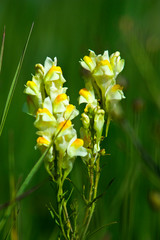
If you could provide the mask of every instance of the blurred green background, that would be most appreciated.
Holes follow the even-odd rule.
[[[57,55],[58,63],[62,68],[71,102],[78,106],[78,92],[84,85],[80,72],[79,59],[88,54],[88,49],[92,49],[98,54],[108,49],[110,54],[117,50],[121,52],[121,57],[125,59],[125,67],[118,80],[123,85],[126,98],[122,104],[125,117],[131,126],[135,135],[136,141],[140,141],[142,145],[137,150],[134,145],[135,140],[131,133],[116,122],[112,122],[109,131],[109,135],[103,144],[108,154],[102,161],[102,171],[99,189],[99,194],[105,191],[109,182],[114,178],[112,185],[108,188],[105,195],[98,201],[94,217],[89,231],[97,229],[104,225],[116,221],[118,223],[105,227],[89,239],[118,240],[128,240],[132,239],[141,240],[160,240],[160,234],[160,117],[160,26],[160,1],[156,0],[98,0],[21,0],[0,0],[0,35],[2,40],[4,24],[6,29],[6,35],[2,71],[0,75],[0,116],[2,114],[7,96],[15,71],[32,23],[34,20],[34,27],[7,119],[0,141],[0,205],[10,199],[9,180],[9,156],[14,154],[16,183],[18,187],[40,156],[39,152],[34,150],[36,139],[35,129],[33,125],[33,118],[22,112],[22,108],[26,97],[23,92],[25,82],[31,79],[31,73],[34,74],[34,64],[39,63],[44,63],[46,56],[53,58]],[[55,186],[48,181],[43,182],[47,177],[45,170],[42,166],[34,178],[28,189],[41,182],[39,189],[20,202],[18,218],[18,234],[20,240],[36,239],[41,240],[48,239],[52,240],[57,239],[57,227],[50,215],[47,206],[50,202],[55,203]],[[70,176],[79,188],[87,181],[85,168],[78,158]],[[77,129],[80,127],[79,116],[74,122]],[[0,210],[0,217],[3,217],[4,210]],[[8,224],[5,231],[10,229]]]

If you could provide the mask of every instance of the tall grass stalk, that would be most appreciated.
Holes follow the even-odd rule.
[[[10,88],[5,105],[0,124],[0,136],[1,136],[4,126],[7,116],[10,106],[14,93],[18,79],[22,66],[24,58],[28,45],[31,35],[33,28],[34,24],[33,22],[27,39],[27,40],[25,44],[24,49],[20,58],[16,71],[11,84]],[[3,45],[1,46],[4,46],[4,42]]]
[[[4,50],[5,36],[5,28],[4,26],[4,30],[3,34],[1,47],[0,56],[0,74],[1,72],[2,66],[3,54]]]

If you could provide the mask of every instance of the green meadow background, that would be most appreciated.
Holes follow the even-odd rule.
[[[71,102],[82,112],[83,106],[79,108],[77,99],[79,90],[85,86],[80,73],[79,59],[88,54],[88,48],[99,54],[108,49],[110,54],[118,50],[125,61],[125,68],[118,78],[118,82],[123,85],[126,98],[122,103],[125,121],[121,122],[115,121],[111,123],[108,138],[104,140],[103,145],[108,155],[103,158],[101,163],[102,167],[101,176],[98,193],[106,192],[97,202],[95,214],[90,227],[90,233],[104,226],[101,230],[92,235],[87,239],[110,240],[160,240],[160,234],[160,26],[160,1],[155,0],[45,0],[0,0],[0,40],[2,40],[4,25],[6,33],[2,69],[0,76],[0,117],[2,115],[10,86],[32,23],[34,21],[34,26],[7,118],[0,140],[0,205],[10,200],[11,183],[11,176],[15,181],[16,187],[18,188],[40,156],[39,152],[34,149],[36,142],[36,130],[33,125],[34,119],[22,111],[26,97],[23,92],[25,82],[32,79],[30,74],[34,74],[34,64],[39,63],[44,63],[46,56],[53,58],[57,55],[58,63],[62,68]],[[19,240],[56,240],[58,228],[51,217],[47,207],[50,203],[55,204],[56,194],[55,185],[48,180],[48,175],[42,165],[38,172],[34,177],[27,189],[28,190],[39,184],[39,188],[18,203],[18,217],[16,221]],[[80,159],[78,158],[70,175],[76,186],[82,191],[82,184],[87,184],[87,173]],[[0,236],[3,240],[11,230],[10,218]],[[73,121],[78,131],[80,125],[80,116]],[[3,218],[5,209],[0,210],[0,218]],[[81,198],[75,189],[73,197]],[[72,189],[71,185],[67,182],[66,187]],[[16,240],[13,235],[7,239]]]

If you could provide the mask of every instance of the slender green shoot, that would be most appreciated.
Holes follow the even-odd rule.
[[[13,132],[10,132],[9,135],[9,174],[10,172],[9,176],[10,192],[10,202],[14,201],[14,200],[16,196],[16,187],[15,170],[15,166],[14,149],[14,141]],[[17,222],[17,218],[18,212],[16,204],[12,210],[11,215],[11,229],[10,236],[11,240],[18,240],[18,235]]]
[[[27,39],[27,40],[19,62],[13,79],[8,95],[4,110],[3,112],[1,121],[0,126],[0,136],[1,136],[4,126],[6,119],[9,109],[13,96],[16,86],[22,65],[24,58],[28,45],[31,34],[33,29],[34,24],[33,22]]]
[[[117,221],[113,221],[113,222],[106,224],[97,229],[86,237],[88,237],[88,239],[93,237],[93,235],[94,235],[101,230],[105,228],[118,223]]]
[[[5,35],[5,25],[4,28],[3,35],[1,48],[0,55],[0,72],[1,74],[2,65],[3,55],[4,49]]]

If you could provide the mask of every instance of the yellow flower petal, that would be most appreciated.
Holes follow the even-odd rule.
[[[50,80],[50,79],[55,71],[56,72],[63,74],[62,73],[61,67],[53,65],[46,74],[45,79],[46,81]]]
[[[59,130],[63,131],[70,127],[72,124],[73,123],[69,120],[64,121],[60,122],[57,128],[58,131],[61,131]]]
[[[99,66],[103,66],[107,65],[111,71],[112,69],[110,62],[107,60],[103,60],[98,63]]]
[[[56,105],[63,101],[67,99],[67,95],[65,93],[61,93],[63,94],[59,94],[56,98],[55,97],[54,104],[56,104]]]
[[[49,145],[50,143],[46,138],[42,137],[38,137],[37,140],[37,144],[40,145]]]
[[[123,86],[118,85],[120,84],[115,84],[111,89],[112,92],[116,92],[118,90],[123,90]]]
[[[84,56],[83,59],[87,64],[88,65],[93,62],[91,58],[88,56]]]
[[[36,83],[32,81],[27,81],[26,85],[28,86],[26,87],[30,87],[33,91],[35,87],[37,87]]]
[[[84,142],[82,139],[78,139],[78,138],[70,145],[73,147],[77,149],[82,146],[83,146]]]
[[[71,113],[75,108],[75,106],[71,104],[69,104],[66,108],[66,113]]]
[[[41,113],[45,113],[51,117],[52,117],[52,115],[48,109],[46,108],[42,108],[44,109],[39,108],[37,112],[37,114]]]
[[[81,95],[88,100],[89,100],[90,96],[92,99],[92,96],[90,92],[85,88],[84,88],[80,90],[79,93]]]

